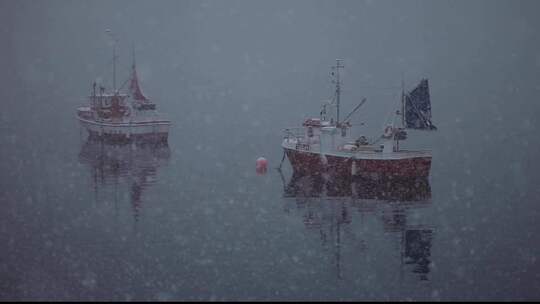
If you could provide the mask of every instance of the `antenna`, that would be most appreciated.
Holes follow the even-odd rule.
[[[96,107],[96,81],[94,81],[93,84],[92,101],[92,103],[93,111]]]
[[[135,46],[133,42],[132,47],[132,61],[133,59],[132,65],[133,69],[135,69],[136,63],[135,50]]]
[[[345,68],[342,64],[343,59],[336,59],[336,65],[332,67],[332,70],[335,70],[335,75],[333,71],[331,74],[335,76],[336,90],[337,113],[336,121],[336,125],[339,125],[340,115],[340,97],[341,89],[340,76],[339,72],[340,68]]]
[[[401,87],[402,88],[401,101],[401,124],[402,128],[405,128],[405,102],[404,83],[404,76],[402,71]]]
[[[116,44],[117,44],[119,40],[114,34],[110,29],[106,29],[106,31],[113,40],[113,90],[115,94],[116,92],[116,58],[117,60],[116,51]]]

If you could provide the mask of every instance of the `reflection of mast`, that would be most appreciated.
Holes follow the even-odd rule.
[[[141,204],[141,199],[143,188],[143,187],[139,185],[135,182],[133,182],[130,189],[131,200],[131,204],[132,204],[134,218],[137,223],[139,216],[139,211]]]
[[[98,169],[96,165],[93,169],[92,167],[93,182],[94,194],[94,198],[96,205],[98,202]]]
[[[400,277],[402,277],[404,265],[414,265],[411,272],[419,274],[420,280],[427,280],[429,271],[432,229],[425,226],[413,226],[408,223],[407,212],[410,208],[416,208],[431,205],[431,190],[428,179],[409,179],[390,177],[383,177],[378,179],[341,177],[331,176],[324,178],[322,174],[312,175],[307,175],[294,171],[289,182],[283,184],[284,198],[295,198],[297,210],[303,210],[302,216],[305,228],[319,231],[322,245],[326,249],[327,235],[334,259],[338,279],[343,279],[343,265],[344,261],[342,253],[343,241],[349,239],[359,242],[361,252],[367,248],[364,239],[359,239],[355,233],[351,231],[351,207],[357,209],[362,217],[366,214],[377,214],[378,219],[382,221],[384,231],[396,236],[400,235],[400,245],[394,249],[400,252]],[[290,208],[286,207],[287,213]]]
[[[83,145],[79,157],[80,162],[88,164],[92,168],[93,176],[94,190],[97,203],[98,193],[98,185],[105,187],[110,185],[113,188],[115,215],[118,216],[118,193],[121,181],[126,181],[129,185],[129,191],[130,204],[133,210],[134,221],[138,221],[140,211],[142,204],[142,195],[144,190],[154,182],[158,167],[169,158],[170,154],[169,148],[167,144],[146,144],[144,143],[136,145],[126,144],[108,144],[98,140],[88,139]]]
[[[337,275],[339,279],[343,279],[341,265],[341,224],[344,223],[348,223],[346,222],[347,214],[347,209],[344,203],[342,203],[341,206],[341,216],[336,218],[337,217],[333,216],[333,219],[337,219],[336,224],[337,224],[336,235],[336,265]]]
[[[118,185],[119,179],[118,181],[118,176],[116,176],[115,181],[115,190],[114,188],[115,194],[114,204],[115,206],[115,216],[117,219],[118,215]]]
[[[341,269],[341,255],[340,228],[340,223],[338,220],[337,226],[337,230],[336,228],[337,234],[336,249],[336,259],[337,271],[337,275],[339,279],[343,279]]]

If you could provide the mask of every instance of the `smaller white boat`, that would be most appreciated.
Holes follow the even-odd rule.
[[[108,93],[103,85],[96,89],[97,84],[94,81],[91,95],[86,106],[82,106],[77,109],[77,118],[82,126],[87,130],[90,137],[103,139],[114,142],[146,141],[157,142],[167,142],[169,129],[171,124],[170,120],[164,118],[157,110],[156,104],[144,95],[141,89],[136,70],[135,57],[133,56],[132,72],[129,81],[129,89],[124,93],[116,88],[116,56],[114,53],[113,60],[113,91]]]

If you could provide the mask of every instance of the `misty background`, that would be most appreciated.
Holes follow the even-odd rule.
[[[274,172],[255,180],[254,160],[265,155],[272,168],[280,164],[282,129],[299,125],[305,117],[318,116],[321,103],[333,96],[330,68],[338,57],[344,60],[342,106],[346,114],[365,96],[367,101],[352,122],[366,122],[365,133],[372,136],[381,132],[385,122],[399,106],[402,80],[409,91],[424,77],[429,79],[434,123],[438,132],[410,132],[406,147],[433,150],[431,179],[434,203],[429,217],[439,225],[438,275],[425,296],[445,299],[538,298],[540,287],[538,274],[540,173],[537,158],[540,153],[538,134],[540,107],[540,3],[536,1],[88,1],[0,1],[0,129],[0,169],[1,193],[0,239],[5,245],[0,276],[20,283],[0,285],[0,298],[69,298],[78,294],[85,298],[107,298],[109,294],[84,293],[76,288],[48,288],[41,278],[34,281],[23,275],[32,271],[14,263],[44,265],[34,252],[49,241],[56,245],[73,226],[65,225],[80,210],[69,202],[85,203],[88,172],[76,160],[82,136],[74,111],[85,102],[94,80],[112,84],[112,41],[104,30],[111,29],[119,39],[118,84],[122,84],[129,76],[134,47],[142,89],[173,122],[168,138],[171,150],[170,166],[162,169],[152,197],[155,202],[177,199],[203,204],[184,211],[203,222],[182,231],[189,237],[194,230],[215,242],[213,232],[222,228],[204,222],[221,201],[250,201],[248,211],[232,210],[218,216],[217,223],[256,218],[262,204],[280,196],[280,179]],[[409,298],[406,292],[385,290],[380,283],[373,293],[359,294],[353,283],[327,289],[306,284],[305,289],[292,289],[279,295],[264,292],[250,285],[249,279],[238,279],[238,289],[214,289],[215,294],[231,298]],[[239,270],[232,266],[227,271],[216,266],[214,274],[200,274],[200,280],[217,276],[217,287],[227,272]],[[286,282],[287,272],[269,280]],[[196,297],[192,294],[170,294],[174,297]],[[156,222],[166,212],[152,215]],[[144,292],[139,298],[153,298]]]

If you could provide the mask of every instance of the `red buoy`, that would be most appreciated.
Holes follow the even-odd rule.
[[[263,157],[259,157],[256,161],[256,172],[260,175],[265,174],[267,171],[268,161]]]

